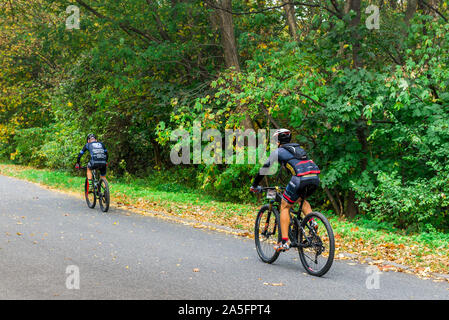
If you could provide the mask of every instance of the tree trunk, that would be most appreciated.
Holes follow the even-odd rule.
[[[284,10],[289,31],[291,37],[297,42],[299,41],[298,30],[295,13],[295,8],[294,4],[290,3],[289,4],[289,0],[283,0],[284,8]]]
[[[409,23],[409,22],[413,17],[417,9],[418,0],[408,0],[407,7],[405,15],[405,22],[408,27]]]
[[[324,187],[324,189],[335,211],[339,217],[342,214],[338,204],[334,197],[332,195],[330,191],[327,187]]]
[[[152,139],[151,142],[151,143],[153,147],[154,160],[157,167],[160,169],[162,168],[161,150],[159,144],[156,142],[157,141]]]
[[[225,63],[227,68],[233,67],[236,71],[240,71],[237,49],[234,31],[233,18],[231,13],[232,11],[232,0],[217,0],[216,5],[221,9],[217,9],[217,13],[219,22],[221,36],[221,40],[224,52]]]
[[[355,192],[352,190],[348,190],[346,196],[346,207],[345,216],[351,219],[355,217],[358,213],[358,207],[356,203],[355,202]]]
[[[349,25],[353,30],[352,32],[354,41],[353,46],[353,50],[352,54],[353,58],[353,67],[358,69],[362,66],[362,62],[361,62],[359,57],[360,45],[360,36],[356,29],[359,25],[361,20],[361,0],[347,0],[345,7],[345,12],[348,13],[352,10],[357,14],[350,21]]]
[[[232,10],[232,0],[216,0],[215,5],[217,7],[216,11],[216,15],[211,17],[212,25],[218,25],[220,30],[221,38],[221,42],[223,47],[225,64],[227,68],[234,68],[235,72],[240,72],[239,62],[233,23]],[[236,113],[245,115],[241,123],[243,130],[249,129],[253,129],[253,125],[252,120],[247,111],[249,107],[245,104],[237,107],[234,111]]]
[[[367,169],[368,159],[368,151],[367,130],[368,129],[365,124],[362,123],[357,127],[356,132],[357,138],[362,147],[362,157],[360,160],[360,164],[361,172],[365,171]]]

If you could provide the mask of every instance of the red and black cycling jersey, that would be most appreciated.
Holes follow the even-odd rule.
[[[281,165],[285,167],[293,176],[297,176],[299,177],[310,174],[319,174],[320,171],[317,165],[310,159],[308,159],[306,152],[301,148],[299,144],[293,143],[288,143],[281,146],[270,154],[268,161],[261,168],[268,168],[277,162]],[[260,169],[253,182],[253,187],[257,187],[263,178],[264,174],[263,175]],[[291,151],[293,150],[297,151],[294,153]]]
[[[90,157],[91,155],[90,163],[94,165],[97,165],[106,164],[108,159],[108,152],[106,148],[102,142],[94,141],[96,142],[91,142],[86,144],[83,148],[78,155],[77,162],[78,163],[79,163],[81,158],[86,151],[89,151]]]

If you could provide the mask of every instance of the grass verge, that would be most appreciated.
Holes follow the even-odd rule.
[[[408,235],[401,231],[387,226],[377,224],[363,218],[351,221],[332,215],[327,215],[334,230],[336,241],[336,258],[356,260],[360,262],[375,265],[382,271],[395,271],[413,273],[423,278],[433,277],[435,281],[449,281],[449,277],[439,277],[435,274],[449,275],[449,235],[438,233],[425,233]],[[251,204],[240,204],[216,201],[211,197],[196,190],[187,189],[179,185],[173,185],[161,184],[161,179],[134,179],[130,182],[116,180],[110,181],[111,201],[115,205],[131,206],[145,210],[160,212],[170,216],[229,227],[235,229],[241,230],[241,235],[252,237],[254,220],[259,205]],[[81,195],[83,191],[84,181],[83,171],[77,177],[64,171],[47,170],[8,164],[0,164],[0,174],[26,180],[64,191],[74,192]]]

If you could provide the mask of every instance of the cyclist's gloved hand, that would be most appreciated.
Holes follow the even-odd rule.
[[[78,169],[80,168],[80,164],[78,163],[76,163],[75,168]]]
[[[262,192],[262,187],[260,186],[256,186],[258,187],[251,186],[250,189],[251,192],[258,193]]]

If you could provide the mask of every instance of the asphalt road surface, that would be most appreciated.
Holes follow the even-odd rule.
[[[102,213],[99,208],[89,210],[83,199],[48,190],[37,185],[0,175],[0,299],[238,299],[449,299],[449,283],[421,279],[409,274],[390,272],[379,273],[377,282],[372,282],[367,278],[374,275],[367,266],[346,261],[335,261],[330,271],[320,279],[306,274],[295,251],[281,254],[280,258],[272,265],[261,262],[256,253],[253,240],[205,229],[199,229],[154,217],[143,216],[112,207],[108,213]]]

